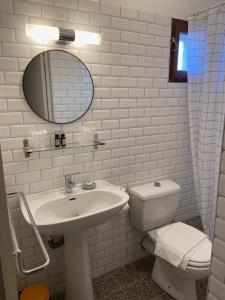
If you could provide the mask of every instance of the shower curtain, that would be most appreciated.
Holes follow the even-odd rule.
[[[218,8],[210,10],[206,13],[193,17],[189,18],[188,67],[188,97],[190,133],[194,183],[194,191],[197,204],[205,232],[212,238],[214,230],[220,166],[220,162],[222,147],[224,123],[225,81],[225,5]]]

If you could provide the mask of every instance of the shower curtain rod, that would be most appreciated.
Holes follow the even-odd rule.
[[[222,3],[217,3],[217,4],[212,6],[208,8],[197,12],[192,14],[191,16],[196,16],[200,14],[208,11],[208,10],[216,8],[221,6],[225,4],[225,1],[220,2]]]

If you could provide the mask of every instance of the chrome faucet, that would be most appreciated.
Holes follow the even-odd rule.
[[[81,174],[79,172],[77,173],[67,174],[63,177],[65,177],[65,192],[68,193],[72,193],[73,186],[74,187],[76,186],[75,179],[75,175]]]

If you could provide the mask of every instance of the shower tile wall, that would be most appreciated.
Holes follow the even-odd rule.
[[[79,183],[87,175],[92,179],[105,179],[115,184],[129,186],[165,178],[176,180],[182,186],[181,201],[177,215],[177,219],[187,219],[195,216],[197,212],[193,197],[191,158],[189,154],[189,143],[187,101],[187,86],[183,83],[168,83],[169,48],[171,17],[155,15],[151,13],[100,4],[92,1],[42,1],[2,0],[0,6],[0,122],[0,140],[3,153],[5,177],[8,192],[22,190],[27,194],[62,187],[64,183],[63,174],[74,172],[82,172],[77,178]],[[101,46],[93,46],[80,49],[62,46],[76,55],[86,63],[93,77],[95,88],[95,97],[90,110],[79,122],[63,126],[53,125],[42,120],[31,111],[24,99],[21,83],[24,69],[33,56],[44,50],[59,47],[55,45],[41,46],[26,38],[24,28],[27,22],[32,23],[53,25],[102,33],[103,40]],[[89,246],[92,274],[95,277],[135,260],[144,255],[139,245],[141,235],[130,226],[127,208],[121,214],[105,224],[89,231]],[[38,145],[43,141],[36,133],[45,130],[50,134],[61,129],[66,132],[68,143],[76,140],[82,126],[93,127],[98,131],[100,138],[106,142],[106,146],[96,152],[89,148],[83,152],[74,151],[54,151],[43,154],[33,154],[30,159],[25,159],[22,147],[23,138],[28,137],[33,145]],[[52,262],[48,270],[35,276],[31,276],[27,279],[18,279],[20,288],[30,282],[42,281],[49,285],[53,293],[64,289],[64,265],[63,248],[55,250],[50,250]],[[24,257],[23,261],[27,267],[40,262],[40,253],[31,230],[23,220],[15,200],[12,204],[16,224]]]
[[[223,150],[222,154],[220,178],[219,183],[219,192],[217,208],[217,213],[215,231],[215,235],[213,245],[213,253],[211,270],[211,274],[209,282],[209,287],[208,300],[220,300],[224,299],[225,291],[225,260],[224,256],[225,250],[225,187],[225,132],[224,130]]]

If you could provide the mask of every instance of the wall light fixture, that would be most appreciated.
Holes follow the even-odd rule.
[[[101,43],[101,34],[97,33],[77,30],[60,28],[51,26],[31,24],[26,24],[26,35],[31,38],[32,38],[37,42],[42,43],[46,43],[50,41],[56,41],[56,43],[61,43],[66,44],[70,42],[73,42],[75,46],[83,46],[87,44],[100,45]]]

